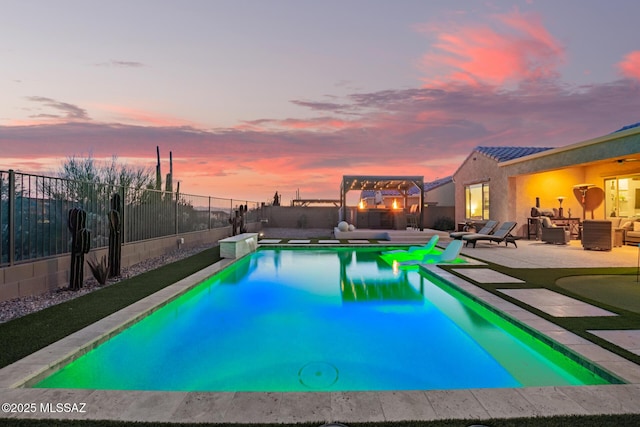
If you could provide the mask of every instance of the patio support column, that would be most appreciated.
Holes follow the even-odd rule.
[[[424,201],[424,181],[421,181],[419,185],[418,186],[420,190],[420,197],[419,216],[418,223],[420,231],[424,231],[423,217]]]

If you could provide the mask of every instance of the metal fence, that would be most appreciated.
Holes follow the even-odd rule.
[[[257,202],[253,202],[168,192],[145,188],[124,187],[86,182],[0,170],[0,223],[1,231],[0,254],[0,267],[70,252],[71,235],[68,226],[68,211],[76,206],[87,211],[86,227],[91,233],[91,249],[108,246],[109,226],[108,214],[111,209],[111,199],[114,193],[120,194],[123,206],[122,217],[122,237],[124,243],[228,226],[239,205],[246,206],[245,222],[260,221],[261,207]]]

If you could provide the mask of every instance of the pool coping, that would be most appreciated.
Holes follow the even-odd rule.
[[[617,385],[506,388],[411,391],[290,393],[227,392],[170,392],[68,389],[33,389],[22,387],[52,369],[62,366],[190,289],[237,260],[222,260],[22,359],[0,370],[0,403],[4,404],[0,418],[105,419],[128,421],[258,423],[399,421],[404,420],[479,419],[561,415],[624,414],[640,414],[640,367],[634,363],[562,328],[465,280],[434,265],[421,266],[495,311],[509,316],[552,342],[564,347],[629,383]],[[10,404],[15,412],[5,412],[5,405]]]

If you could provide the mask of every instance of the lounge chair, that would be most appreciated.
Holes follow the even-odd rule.
[[[512,230],[516,227],[517,223],[515,222],[504,222],[494,233],[490,234],[484,234],[476,233],[462,236],[462,240],[464,241],[467,247],[472,242],[475,249],[476,243],[481,240],[487,240],[491,242],[505,242],[505,246],[509,243],[513,243],[517,248],[517,244],[515,242],[516,238],[510,234]]]
[[[407,254],[427,253],[430,252],[434,248],[437,243],[439,239],[439,235],[434,234],[431,238],[425,245],[419,246],[412,246],[407,250],[400,250],[402,249],[397,250],[385,251],[381,253],[384,255]]]
[[[499,222],[494,220],[489,220],[482,229],[481,229],[476,233],[467,231],[457,232],[452,232],[448,235],[454,239],[462,239],[463,235],[476,234],[491,234],[496,228]]]
[[[462,249],[463,241],[461,240],[452,240],[441,254],[427,254],[419,260],[410,260],[397,263],[400,268],[404,266],[411,266],[421,264],[427,264],[450,263],[457,259]]]

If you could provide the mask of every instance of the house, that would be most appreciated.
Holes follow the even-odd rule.
[[[501,221],[512,220],[518,223],[517,233],[525,236],[532,206],[538,205],[543,208],[563,210],[564,216],[580,219],[603,219],[610,216],[630,217],[640,215],[640,125],[634,124],[607,135],[558,148],[542,147],[476,147],[454,174],[455,190],[455,221],[495,219]],[[585,194],[590,202],[585,205]]]

